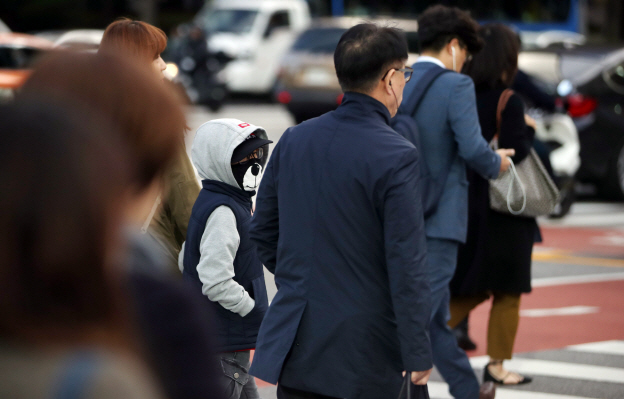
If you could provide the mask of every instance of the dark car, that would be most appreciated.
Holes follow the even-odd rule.
[[[578,181],[595,184],[601,195],[613,199],[624,199],[624,49],[609,47],[578,47],[573,49],[555,48],[521,53],[519,64],[521,69],[541,81],[545,90],[559,97],[568,114],[572,117],[578,130],[580,145],[581,166],[576,175]]]
[[[374,18],[365,19],[353,17],[341,17],[339,18],[321,18],[314,21],[310,27],[300,35],[282,61],[277,83],[274,91],[274,95],[277,101],[285,105],[297,123],[335,109],[342,101],[342,92],[336,76],[333,59],[333,53],[343,33],[354,25],[365,21],[374,22],[382,26],[395,26],[402,29],[407,33],[408,43],[410,53],[409,64],[415,61],[418,47],[417,36],[417,20]]]
[[[18,33],[0,33],[0,103],[10,101],[14,96],[14,92],[19,89],[29,76],[32,68],[37,59],[53,48],[53,43],[49,41],[35,36]]]

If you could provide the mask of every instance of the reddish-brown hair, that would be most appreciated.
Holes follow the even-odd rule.
[[[106,54],[64,53],[50,56],[40,62],[22,89],[18,97],[40,96],[43,94],[53,98],[65,97],[101,114],[118,129],[135,165],[134,184],[140,190],[146,188],[153,180],[161,175],[175,156],[178,149],[183,143],[185,120],[178,98],[146,65]]]
[[[108,26],[104,33],[98,52],[103,53],[118,54],[135,56],[146,61],[152,61],[159,57],[165,49],[167,45],[167,36],[162,30],[145,22],[132,20],[127,18],[120,18]]]

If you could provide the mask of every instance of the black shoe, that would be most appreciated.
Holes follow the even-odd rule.
[[[452,330],[456,338],[458,346],[462,349],[468,351],[476,350],[477,346],[471,339],[467,333],[461,326],[458,326]]]
[[[467,336],[457,337],[457,342],[459,347],[465,351],[472,351],[477,349],[477,344],[472,341],[470,337],[466,335]]]
[[[484,383],[489,381],[496,384],[505,385],[518,385],[530,383],[532,381],[532,377],[522,376],[522,379],[517,383],[505,383],[504,380],[511,372],[508,372],[502,379],[498,379],[492,375],[489,371],[488,366],[491,364],[487,364],[484,369],[483,379]]]

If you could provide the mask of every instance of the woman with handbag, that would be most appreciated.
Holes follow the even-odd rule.
[[[467,242],[460,247],[456,272],[451,284],[452,299],[450,307],[451,315],[449,326],[453,328],[468,315],[470,311],[483,301],[493,298],[488,327],[488,353],[490,360],[484,371],[484,380],[509,385],[528,383],[531,379],[506,370],[503,366],[503,360],[511,358],[519,320],[520,295],[531,291],[530,276],[532,246],[539,237],[539,229],[534,217],[517,216],[493,210],[489,200],[490,182],[468,169],[469,191],[469,214]],[[465,68],[464,72],[474,80],[477,97],[478,112],[483,136],[490,143],[496,136],[501,148],[515,148],[515,156],[511,158],[517,166],[529,155],[534,135],[535,122],[524,114],[524,106],[520,97],[508,89],[517,71],[519,44],[513,31],[501,24],[490,24],[482,27],[480,34],[485,42],[485,47]]]

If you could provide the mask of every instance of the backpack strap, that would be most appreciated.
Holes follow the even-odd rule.
[[[100,360],[95,352],[89,351],[85,351],[72,354],[64,363],[56,389],[52,399],[81,399],[85,398],[88,384],[92,381],[98,367]]]
[[[441,75],[448,72],[453,72],[449,70],[435,65],[435,67],[430,69],[417,81],[417,85],[405,104],[404,113],[413,116],[416,112],[425,95],[436,79]]]
[[[502,113],[506,106],[510,98],[514,93],[514,91],[510,89],[505,89],[501,94],[498,104],[497,108],[496,121],[496,132],[493,140],[498,138],[501,132],[502,117]]]

